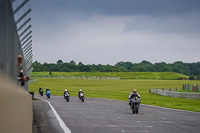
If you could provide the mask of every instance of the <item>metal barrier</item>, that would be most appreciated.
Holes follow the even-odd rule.
[[[151,89],[150,88],[149,93],[152,93],[164,96],[173,97],[185,98],[192,99],[200,99],[200,93],[195,93],[181,92],[172,91],[172,89],[155,89]],[[173,89],[173,90],[177,90],[175,89]]]
[[[192,84],[183,84],[183,85],[182,89],[185,90],[191,91],[200,92],[200,85]]]

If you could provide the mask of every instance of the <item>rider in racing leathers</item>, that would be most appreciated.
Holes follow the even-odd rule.
[[[70,94],[67,89],[65,89],[64,93],[64,97],[65,99],[65,95],[67,92],[70,96]]]
[[[81,93],[85,94],[84,93],[81,88],[78,93],[79,100],[81,98],[80,96],[80,92]]]
[[[136,88],[135,90],[134,88],[132,93],[130,93],[129,98],[129,104],[131,107],[131,99],[136,98],[134,97],[138,97],[141,101],[141,98],[139,94],[138,95]]]

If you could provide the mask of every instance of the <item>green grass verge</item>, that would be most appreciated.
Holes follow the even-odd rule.
[[[120,77],[122,79],[158,79],[171,80],[183,78],[188,78],[190,77],[182,74],[171,72],[52,72],[52,77]],[[49,76],[49,72],[32,72],[31,75],[31,77],[47,77]]]
[[[167,97],[154,94],[149,94],[149,89],[158,88],[175,88],[180,89],[182,88],[182,84],[192,84],[196,83],[195,81],[181,80],[99,80],[89,79],[91,80],[83,79],[50,79],[38,78],[35,83],[30,83],[30,91],[34,91],[35,93],[39,93],[39,89],[40,85],[45,91],[47,86],[48,87],[49,87],[52,93],[52,95],[63,95],[64,90],[67,88],[72,96],[77,96],[78,94],[79,89],[83,89],[84,92],[86,97],[98,98],[113,99],[119,100],[128,101],[128,96],[134,87],[135,88],[137,89],[142,98],[142,103],[145,104],[160,106],[165,107],[178,109],[185,110],[200,112],[200,100],[187,99],[181,98]]]

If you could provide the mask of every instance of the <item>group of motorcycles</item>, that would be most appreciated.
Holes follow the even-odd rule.
[[[50,98],[51,92],[48,88],[46,91],[46,94],[47,98]],[[43,92],[44,93],[42,88],[40,88],[39,91],[40,95],[43,96]]]
[[[67,101],[65,102],[69,102],[70,96],[69,92],[67,90],[64,94],[64,99]],[[80,92],[79,98],[81,102],[84,102],[84,93],[82,92]]]
[[[65,102],[69,102],[70,96],[69,92],[67,90],[64,94],[64,99],[67,101]],[[83,102],[84,102],[84,93],[82,92],[80,92],[79,97],[80,101]],[[51,91],[48,89],[47,88],[46,93],[47,98],[50,98]],[[40,95],[43,96],[43,90],[41,87],[39,90]]]
[[[139,108],[141,102],[139,98],[135,97],[136,98],[130,99],[130,107],[132,111],[133,114],[138,114]],[[64,94],[64,99],[67,101],[65,102],[69,102],[70,96],[69,92],[67,90]],[[79,96],[79,100],[82,102],[84,102],[84,93],[82,92],[80,92]],[[47,98],[50,98],[50,95],[51,93],[49,89],[48,90],[47,88],[46,93]],[[41,87],[39,90],[40,95],[43,96],[43,91]]]
[[[49,89],[48,90],[47,88],[46,93],[47,98],[50,98],[50,95],[51,93]],[[41,87],[39,90],[40,95],[43,96],[43,89]]]

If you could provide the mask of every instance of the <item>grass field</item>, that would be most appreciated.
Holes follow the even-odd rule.
[[[170,80],[184,78],[188,78],[190,77],[182,74],[171,72],[52,72],[51,77],[120,77],[122,79],[163,79]],[[31,75],[31,77],[47,77],[49,76],[49,72],[32,72]]]
[[[134,87],[135,88],[137,89],[142,98],[142,103],[145,104],[155,105],[164,107],[180,109],[184,110],[195,111],[200,112],[200,100],[196,100],[180,98],[167,97],[154,94],[149,94],[149,89],[160,88],[175,88],[180,89],[182,88],[182,84],[193,84],[197,82],[195,81],[183,80],[109,80],[79,79],[67,79],[37,78],[35,83],[30,83],[30,91],[34,91],[37,94],[40,86],[46,91],[46,87],[49,87],[52,93],[52,95],[63,95],[64,90],[67,88],[72,96],[77,96],[78,94],[79,89],[83,89],[84,92],[86,97],[100,98],[113,99],[119,100],[128,101],[128,96]],[[200,84],[199,80],[197,84]],[[128,102],[127,105],[128,107]]]

